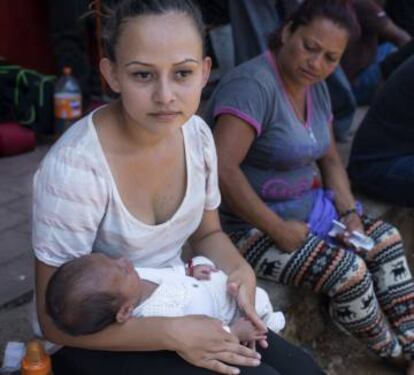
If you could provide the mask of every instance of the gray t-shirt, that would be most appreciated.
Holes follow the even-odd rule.
[[[324,82],[310,86],[307,93],[307,120],[304,125],[297,117],[281,80],[276,61],[270,51],[265,53],[237,67],[226,75],[219,84],[206,107],[204,117],[208,124],[213,125],[218,115],[231,114],[245,121],[255,129],[256,137],[241,166],[242,170],[256,193],[272,210],[285,219],[295,219],[307,221],[315,200],[315,188],[319,183],[319,174],[314,162],[325,154],[329,146],[330,140],[329,128],[332,121],[331,105],[328,91]],[[222,219],[226,232],[252,227],[235,216],[223,203],[221,209]]]

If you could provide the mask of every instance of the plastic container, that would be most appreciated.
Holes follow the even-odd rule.
[[[26,347],[26,353],[22,360],[21,367],[21,375],[52,375],[51,364],[51,360],[49,355],[45,351],[41,343],[37,340],[33,340],[28,343]]]
[[[348,242],[356,248],[360,250],[371,251],[375,244],[374,241],[369,237],[355,230],[349,234]],[[342,223],[336,220],[333,220],[333,226],[328,235],[335,238],[339,235],[343,235],[346,231],[346,226]]]
[[[76,79],[72,76],[72,72],[71,68],[67,66],[63,68],[63,74],[57,81],[55,85],[54,98],[55,132],[60,135],[74,122],[80,118],[82,114],[82,95],[80,86]]]

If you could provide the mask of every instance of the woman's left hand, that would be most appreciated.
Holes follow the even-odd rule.
[[[244,313],[246,317],[250,320],[257,329],[265,334],[267,332],[267,328],[261,319],[257,314],[255,308],[256,279],[253,271],[250,266],[242,266],[229,275],[227,284],[229,293],[235,298],[239,307]],[[266,340],[260,340],[259,343],[265,349],[268,345]]]
[[[362,234],[364,234],[365,233],[363,225],[361,219],[359,215],[355,213],[353,213],[343,218],[345,219],[341,220],[346,226],[348,232],[351,233],[355,230]]]
[[[366,234],[360,217],[356,213],[352,213],[341,220],[341,221],[346,227],[346,232],[341,236],[340,240],[343,241],[346,246],[353,247],[353,246],[348,240],[350,236],[353,231],[356,231],[362,234]]]

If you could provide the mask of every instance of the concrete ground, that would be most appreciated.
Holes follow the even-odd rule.
[[[6,158],[0,158],[0,359],[2,359],[5,346],[8,341],[27,341],[32,337],[31,320],[33,285],[33,256],[31,250],[31,223],[32,181],[33,175],[41,160],[51,146],[43,145],[31,152],[18,156]],[[386,375],[399,374],[400,372],[386,366],[352,339],[340,333],[333,327],[328,326],[318,340],[306,344],[316,355],[330,375],[340,375],[345,374],[362,375],[377,374]],[[348,159],[350,144],[339,144],[339,150],[344,160]],[[363,116],[365,109],[360,109],[355,119],[354,130]]]
[[[32,336],[31,325],[31,303],[33,291],[33,257],[31,249],[31,223],[32,183],[33,175],[43,157],[50,147],[45,145],[37,147],[34,151],[22,155],[0,159],[0,358],[2,359],[4,349],[7,341],[26,341]]]

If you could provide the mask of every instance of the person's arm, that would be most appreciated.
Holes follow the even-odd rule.
[[[394,23],[392,19],[388,17],[382,6],[373,0],[355,0],[353,5],[362,29],[362,33],[366,32],[373,33],[383,40],[391,42],[400,47],[408,42],[412,37],[404,30]]]
[[[349,212],[355,208],[356,202],[351,191],[350,183],[347,174],[337,150],[332,130],[331,127],[330,142],[330,146],[327,152],[318,162],[322,177],[324,188],[332,190],[335,194],[335,204],[338,211],[339,215]],[[344,218],[346,224],[349,230],[357,230],[363,233],[363,227],[360,219],[357,213],[353,213]]]
[[[115,351],[142,351],[165,350],[175,351],[187,361],[197,366],[206,368],[224,374],[234,374],[235,368],[224,363],[243,366],[253,366],[258,364],[256,354],[251,350],[239,344],[236,338],[222,329],[222,323],[218,320],[202,316],[192,316],[173,318],[133,318],[122,324],[114,324],[95,334],[80,336],[71,336],[64,333],[57,328],[48,316],[45,309],[45,292],[48,281],[56,269],[36,260],[35,269],[37,310],[40,325],[45,338],[60,345],[70,346],[88,349]]]
[[[391,19],[387,17],[387,19],[380,31],[379,34],[380,37],[385,40],[393,43],[399,47],[401,47],[407,43],[412,39],[411,35],[403,29],[394,23]]]
[[[212,260],[218,268],[225,272],[228,276],[228,283],[229,291],[236,299],[239,306],[253,323],[259,329],[263,332],[267,332],[267,328],[258,316],[255,310],[255,302],[256,280],[254,272],[248,263],[244,260],[228,237],[222,230],[217,210],[205,210],[202,220],[198,228],[190,239],[190,244],[195,254],[204,256]]]
[[[226,114],[219,116],[214,132],[218,158],[218,166],[220,186],[223,198],[226,203],[232,211],[235,214],[261,231],[269,235],[281,249],[288,251],[293,251],[300,247],[304,242],[308,233],[308,229],[305,223],[296,221],[285,221],[270,209],[266,205],[255,192],[240,168],[241,163],[245,158],[255,138],[255,131],[248,123],[235,116]]]

